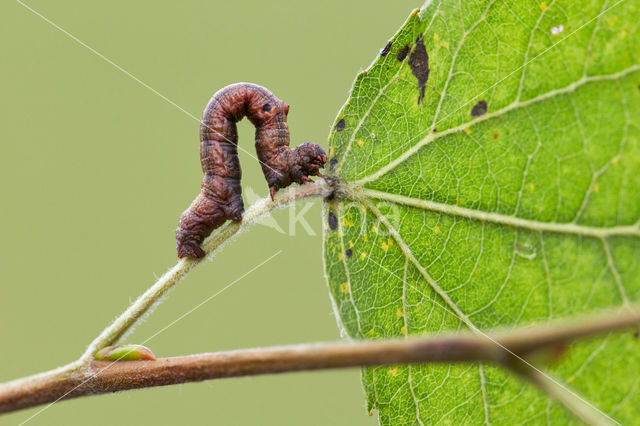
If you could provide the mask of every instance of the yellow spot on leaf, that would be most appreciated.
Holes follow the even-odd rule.
[[[387,245],[388,244],[390,246],[394,245],[393,244],[393,240],[392,239],[388,239]]]
[[[464,131],[466,134],[470,134],[471,132],[471,131],[470,127],[466,127],[465,126]]]
[[[361,210],[362,212],[366,212],[366,207],[363,205],[361,205]]]
[[[619,156],[614,157],[611,161],[612,163],[612,164],[616,165],[619,164],[620,159]]]
[[[394,368],[390,370],[390,374],[393,376],[397,376],[397,372],[398,374],[397,368]]]
[[[450,42],[446,41],[442,43],[442,45],[445,49],[449,49],[449,43]]]
[[[534,183],[530,183],[528,186],[529,191],[534,191],[535,187]]]
[[[548,8],[547,7],[546,3],[540,3],[540,5],[539,5],[541,10],[544,11]]]
[[[436,34],[435,33],[433,37],[434,41],[438,41],[439,40],[439,36]]]
[[[436,225],[433,229],[434,233],[440,233],[440,228],[437,226]]]
[[[595,184],[593,188],[594,192],[599,192],[600,187],[599,186],[598,184]]]
[[[344,253],[340,252],[338,254],[338,260],[341,261],[343,260],[343,254]]]
[[[358,146],[362,147],[364,144],[363,139],[362,141],[361,139],[357,141]]]
[[[349,291],[349,283],[347,282],[343,282],[345,283],[340,284],[339,289],[341,293],[348,293]]]
[[[382,242],[381,247],[383,251],[387,251],[388,247],[388,246],[386,242]]]
[[[366,233],[363,237],[363,239],[365,242],[368,241],[368,236]]]
[[[401,332],[403,335],[407,335],[407,331],[406,326],[404,326],[401,328]]]
[[[403,311],[400,309],[398,309],[397,312],[397,318],[402,318],[404,315]]]
[[[360,255],[360,259],[364,260],[367,257],[367,253],[366,252],[362,252]]]
[[[349,241],[349,248],[353,248],[354,244],[352,241]]]
[[[371,232],[377,233],[378,231],[378,229],[376,225],[373,225],[371,229],[373,231]]]
[[[335,152],[334,147],[330,147],[329,154],[330,156],[334,156]]]
[[[626,29],[622,29],[621,31],[621,35],[624,37],[628,34],[628,30]]]

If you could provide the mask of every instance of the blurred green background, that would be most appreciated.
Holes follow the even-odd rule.
[[[174,231],[179,216],[199,191],[198,123],[16,2],[7,0],[0,5],[2,45],[0,90],[2,130],[0,157],[0,253],[2,276],[0,299],[0,382],[57,367],[78,357],[92,338],[175,262]],[[292,106],[289,118],[293,146],[310,139],[326,147],[329,128],[358,71],[367,66],[419,1],[269,1],[111,2],[30,0],[27,4],[197,117],[213,93],[229,83],[248,80],[265,86]],[[328,295],[321,258],[320,202],[315,200],[304,215],[315,235],[291,220],[306,207],[304,203],[273,215],[278,227],[257,225],[191,274],[125,342],[139,343],[280,249],[281,255],[147,343],[158,357],[238,348],[339,339],[339,335]],[[30,421],[29,425],[189,424],[372,425],[377,422],[366,414],[358,369],[212,381],[59,402]],[[268,193],[258,162],[242,152],[243,185],[261,197]],[[253,153],[253,128],[245,121],[240,126],[240,145]],[[0,416],[0,425],[19,424],[39,409]]]

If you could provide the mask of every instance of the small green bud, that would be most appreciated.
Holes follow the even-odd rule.
[[[152,351],[146,347],[141,345],[120,345],[116,346],[108,346],[96,352],[94,358],[99,361],[121,361],[144,360],[156,360],[156,358]]]

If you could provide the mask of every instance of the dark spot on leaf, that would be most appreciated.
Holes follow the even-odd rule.
[[[433,133],[437,133],[437,128],[434,127],[433,129]]]
[[[488,108],[487,102],[485,100],[481,100],[475,105],[474,106],[471,111],[471,115],[474,117],[479,117],[483,115],[487,112]]]
[[[353,253],[352,249],[348,249],[348,251],[347,249],[345,253],[347,257],[347,258],[351,258]]]
[[[345,121],[344,119],[340,119],[336,125],[336,127],[335,127],[337,131],[341,131],[345,129]]]
[[[567,344],[564,342],[557,344],[552,348],[551,354],[551,358],[552,362],[558,362],[567,352],[569,348]]]
[[[493,136],[493,139],[497,139],[499,135],[497,132],[494,132],[492,136]]]
[[[269,103],[265,103],[262,108],[263,111],[267,112],[271,110],[271,105]]]
[[[397,60],[401,62],[404,61],[409,53],[410,49],[408,45],[405,45],[397,54]]]
[[[330,159],[329,164],[329,168],[330,172],[333,172],[334,170],[334,168],[338,161],[337,158],[334,157]]]
[[[409,64],[412,72],[418,81],[418,88],[420,92],[418,100],[418,104],[422,103],[425,93],[425,88],[429,75],[430,70],[429,67],[429,58],[423,40],[423,36],[420,36],[416,41],[415,47],[409,58]]]
[[[634,339],[638,339],[640,336],[640,332],[636,331],[633,335]]]
[[[380,56],[386,56],[390,51],[392,46],[392,42],[390,40],[381,51],[380,54]]]
[[[328,218],[328,222],[330,229],[335,231],[336,230],[338,225],[338,221],[337,218],[333,212],[329,212]]]

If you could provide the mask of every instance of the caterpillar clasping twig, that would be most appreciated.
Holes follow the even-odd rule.
[[[310,176],[321,176],[319,169],[324,167],[327,157],[323,149],[315,143],[306,142],[293,149],[289,148],[289,132],[286,119],[290,107],[263,87],[248,83],[236,83],[228,86],[215,93],[205,109],[200,129],[200,147],[201,163],[204,174],[200,193],[185,212],[181,215],[176,235],[178,257],[202,258],[205,254],[200,245],[209,234],[227,220],[240,221],[244,210],[240,184],[241,172],[237,149],[238,140],[236,123],[245,116],[256,126],[255,141],[256,150],[272,199],[278,189],[286,187],[293,183],[311,182]]]

